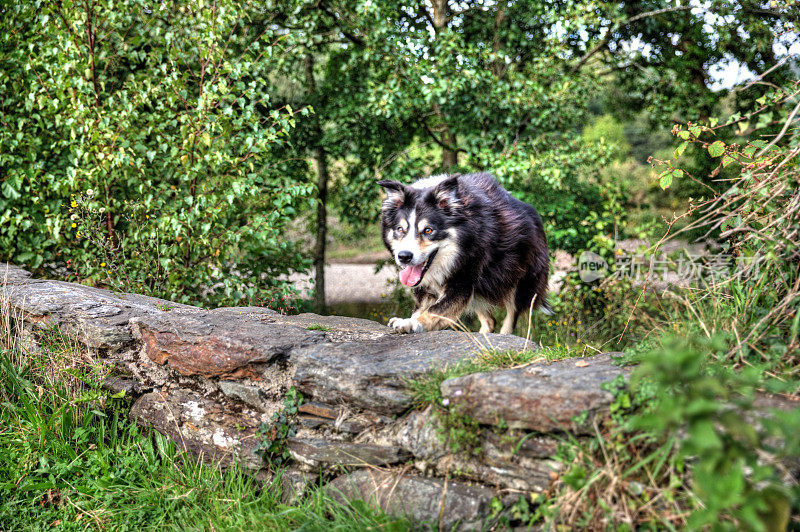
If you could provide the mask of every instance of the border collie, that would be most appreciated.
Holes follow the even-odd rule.
[[[382,235],[386,245],[400,269],[399,278],[402,284],[413,288],[415,310],[409,319],[394,317],[387,324],[396,331],[405,333],[438,330],[455,324],[466,309],[477,314],[481,324],[480,333],[494,332],[493,306],[504,307],[507,312],[500,331],[503,335],[512,333],[520,314],[533,308],[549,312],[546,297],[549,269],[548,248],[540,216],[533,207],[513,197],[488,173],[431,176],[407,186],[395,181],[378,181],[388,194],[382,205]]]

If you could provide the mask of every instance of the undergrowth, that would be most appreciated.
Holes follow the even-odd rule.
[[[218,463],[203,462],[178,449],[170,438],[141,428],[127,418],[127,399],[99,388],[103,370],[85,349],[55,329],[46,330],[40,338],[41,349],[27,349],[13,320],[4,309],[0,339],[0,489],[0,530],[296,530],[409,530],[408,522],[369,509],[365,504],[341,505],[316,487],[292,506],[281,503],[280,469],[272,480],[262,484],[236,465],[223,470]]]
[[[608,422],[594,427],[594,437],[583,440],[568,436],[556,457],[565,468],[550,492],[539,498],[533,522],[593,529],[637,530],[686,529],[695,530],[786,530],[792,516],[800,512],[800,488],[788,469],[800,458],[800,447],[796,435],[800,429],[800,410],[772,411],[753,405],[761,377],[757,370],[737,372],[717,364],[715,356],[724,353],[726,343],[719,339],[682,339],[672,336],[659,348],[634,357],[640,364],[635,370],[629,387],[621,380],[608,386],[615,396]],[[792,527],[800,526],[796,518]]]
[[[658,292],[639,288],[623,298],[608,298],[614,283],[603,283],[594,289],[603,306],[591,308],[584,299],[581,309],[592,311],[597,319],[617,326],[618,344],[627,345],[626,361],[638,364],[629,387],[616,387],[611,419],[586,440],[567,438],[556,457],[566,467],[550,491],[531,504],[530,522],[554,528],[572,527],[607,530],[800,530],[800,491],[796,474],[800,456],[800,411],[796,403],[800,390],[800,280],[798,234],[800,223],[800,151],[796,135],[785,143],[779,143],[787,132],[797,131],[792,121],[799,109],[800,82],[786,89],[776,88],[757,100],[759,106],[751,115],[730,117],[726,123],[676,125],[673,132],[681,141],[675,152],[676,158],[692,143],[719,161],[711,176],[721,188],[689,204],[687,212],[670,221],[665,237],[650,252],[654,252],[667,239],[692,230],[721,246],[713,258],[723,269],[723,275]],[[719,130],[762,113],[786,117],[770,142],[759,137],[729,144],[720,139]],[[655,161],[662,166],[661,187],[682,186],[681,179],[700,179],[666,161]],[[689,220],[680,231],[672,231],[681,217]],[[609,316],[614,307],[627,312]],[[780,393],[771,399],[765,392]],[[782,409],[767,408],[770,402]]]

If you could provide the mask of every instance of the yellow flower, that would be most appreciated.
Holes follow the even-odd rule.
[[[71,201],[70,206],[74,208],[75,206],[76,208],[77,204],[75,201]]]
[[[107,266],[106,265],[106,263],[105,262],[101,262],[100,266],[103,267]]]
[[[72,223],[71,226],[72,228],[76,228],[77,226],[77,224],[76,223]]]

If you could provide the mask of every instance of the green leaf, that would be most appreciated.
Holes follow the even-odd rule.
[[[662,174],[660,178],[659,183],[660,187],[665,190],[671,185],[673,180],[673,176],[672,172],[667,171]]]
[[[685,141],[679,145],[675,150],[674,154],[675,158],[681,157],[689,143],[688,141]]]
[[[678,132],[678,136],[682,139],[684,140],[688,140],[690,137],[690,132],[686,130],[682,130]]]
[[[725,143],[718,140],[711,144],[708,148],[709,154],[713,157],[718,157],[724,154],[725,150]]]
[[[8,180],[5,180],[0,187],[4,196],[10,199],[18,199],[20,196],[19,192],[12,187]]]

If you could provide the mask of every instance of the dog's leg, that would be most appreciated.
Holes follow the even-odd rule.
[[[505,305],[507,313],[501,327],[500,334],[512,334],[516,325],[516,322],[519,314],[516,308],[514,294],[512,293],[506,301]]]
[[[482,310],[475,311],[481,324],[480,333],[484,334],[494,332],[496,322],[490,310]]]
[[[455,326],[468,304],[472,293],[472,284],[454,281],[450,284],[443,295],[437,299],[435,303],[426,310],[421,313],[417,319],[426,331],[433,331]]]
[[[388,326],[397,332],[404,333],[411,333],[422,332],[426,330],[420,322],[419,318],[422,313],[436,302],[436,296],[418,287],[413,293],[415,301],[415,306],[414,311],[410,318],[405,319],[398,317],[391,318],[388,322]]]
[[[454,326],[467,306],[471,293],[470,285],[465,284],[462,288],[458,283],[453,283],[454,287],[447,290],[443,296],[432,300],[433,296],[428,293],[419,294],[415,290],[415,298],[418,302],[416,310],[409,319],[393,318],[388,325],[398,332],[414,332],[433,331]]]

